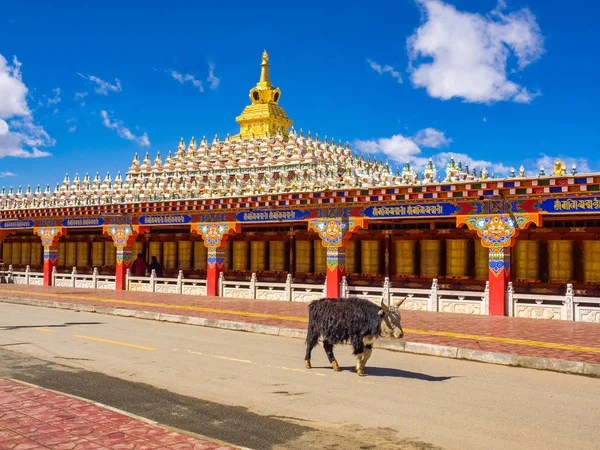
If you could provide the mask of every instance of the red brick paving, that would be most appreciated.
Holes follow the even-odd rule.
[[[135,450],[155,449],[160,450],[221,450],[232,449],[218,443],[202,440],[147,423],[87,402],[8,380],[0,379],[0,450],[18,450],[41,449],[72,450],[110,449]]]
[[[409,341],[528,356],[534,356],[600,364],[600,324],[576,322],[543,320],[416,311],[402,311],[402,322],[405,329],[436,331],[467,334],[472,338],[450,337],[406,332],[404,340]],[[190,296],[185,295],[50,287],[14,285],[0,285],[0,296],[5,297],[36,299],[45,301],[71,303],[163,313],[260,324],[291,328],[306,329],[307,304],[303,303]],[[598,351],[580,351],[504,342],[490,342],[478,339],[472,336],[486,336],[589,347],[593,347]],[[296,318],[301,320],[293,320],[278,318],[250,317],[235,314],[239,312],[248,312]],[[190,310],[181,307],[193,307],[226,310],[230,314]],[[141,302],[138,306],[119,302],[119,300]],[[174,306],[165,307],[148,303]]]

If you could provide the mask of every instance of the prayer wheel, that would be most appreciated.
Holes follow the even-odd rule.
[[[573,280],[573,267],[574,269],[573,259],[574,241],[570,240],[550,240],[548,243],[548,273],[549,281],[554,282],[569,282]]]
[[[178,269],[190,269],[193,264],[193,243],[190,241],[178,241]]]
[[[325,274],[327,270],[327,252],[326,248],[322,244],[322,240],[313,240],[314,269],[314,273],[321,273]]]
[[[66,243],[64,242],[59,242],[58,247],[58,258],[57,265],[63,267],[66,265]],[[112,241],[111,244],[112,246]]]
[[[267,242],[263,241],[251,241],[250,262],[250,271],[261,271],[266,270],[267,266]]]
[[[156,256],[157,259],[160,264],[163,265],[163,261],[162,242],[158,241],[151,241],[149,243],[148,242],[150,262],[151,261],[152,256]]]
[[[142,254],[143,255],[143,259],[146,260],[147,259],[145,254],[144,253],[144,246],[143,242],[134,242],[132,246],[132,255],[134,259],[136,259],[138,254]]]
[[[296,250],[295,258],[296,272],[304,273],[308,273],[312,272],[312,242],[310,241],[296,240],[295,250]]]
[[[269,241],[269,271],[280,272],[287,270],[288,256],[286,251],[287,247],[287,242],[283,241]]]
[[[224,265],[224,270],[230,270],[232,266],[232,250],[233,246],[231,241],[227,241],[225,246]]]
[[[360,269],[359,260],[358,258],[359,254],[358,250],[359,246],[357,241],[352,240],[348,242],[346,249],[346,273],[349,274],[355,273],[359,273]]]
[[[15,265],[20,265],[21,263],[21,242],[13,242],[12,245],[12,264]]]
[[[394,247],[395,274],[398,276],[409,276],[416,275],[416,240],[394,240]]]
[[[583,242],[583,281],[587,283],[596,283],[600,282],[600,241],[593,241],[587,240]]]
[[[175,269],[177,264],[177,243],[173,241],[163,242],[163,260],[164,258],[163,267],[166,269]]]
[[[65,264],[67,268],[72,269],[72,267],[76,266],[77,260],[77,242],[67,242],[66,245],[66,257]]]
[[[89,264],[89,242],[77,242],[77,254],[76,263],[77,267],[87,267]]]
[[[437,277],[441,275],[441,252],[442,242],[439,240],[422,240],[420,243],[420,267],[421,275],[427,277]]]
[[[12,243],[10,242],[6,242],[2,244],[2,257],[3,261],[6,266],[7,269],[8,265],[12,264]]]
[[[100,241],[101,242],[92,242],[92,267],[100,267],[104,266],[104,242]]]
[[[539,280],[539,252],[540,250],[539,241],[535,240],[517,240],[515,247],[515,271],[517,280]]]
[[[24,265],[30,265],[31,263],[31,243],[29,242],[22,242],[21,245],[21,264]]]
[[[42,266],[43,264],[43,248],[42,244],[38,243],[32,243],[31,248],[31,260],[30,265],[33,266]]]
[[[469,240],[465,239],[448,239],[446,242],[446,276],[456,276],[463,277],[469,275]]]
[[[376,275],[380,273],[381,259],[381,242],[376,240],[361,240],[361,273],[364,274]]]
[[[116,267],[116,248],[112,240],[104,242],[104,264],[107,266],[112,267]]]
[[[207,252],[208,250],[205,245],[203,241],[194,241],[194,263],[193,268],[196,270],[206,270],[207,266]]]
[[[483,246],[480,239],[474,240],[475,256],[475,279],[488,279],[489,275],[489,249]]]
[[[232,259],[232,269],[239,271],[244,271],[248,270],[249,260],[249,242],[245,241],[233,241],[232,244],[232,250],[233,254]]]

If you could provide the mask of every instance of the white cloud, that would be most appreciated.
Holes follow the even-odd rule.
[[[540,167],[544,167],[546,175],[551,175],[554,170],[554,165],[557,158],[566,165],[567,172],[570,173],[572,169],[573,164],[576,164],[576,170],[580,173],[588,173],[592,171],[590,164],[588,159],[583,157],[577,158],[561,155],[551,156],[541,153],[539,157],[534,162],[528,161],[526,166],[532,169],[525,171],[530,175],[536,175],[540,172]]]
[[[167,72],[176,80],[181,84],[184,84],[185,82],[189,82],[201,92],[204,92],[204,88],[201,81],[196,79],[193,75],[189,74],[182,74],[173,70],[169,70],[165,72]]]
[[[48,106],[55,105],[61,102],[60,91],[61,93],[60,88],[56,87],[58,88],[53,89],[54,95],[55,93],[54,97],[50,98],[47,99],[47,104]]]
[[[77,75],[87,80],[94,82],[98,86],[94,89],[97,94],[106,96],[110,92],[121,92],[122,89],[119,78],[115,78],[115,84],[112,84],[97,77],[92,75],[85,75],[78,72]],[[77,99],[77,93],[76,96]]]
[[[214,75],[215,65],[211,62],[209,62],[209,72],[207,77],[207,81],[211,90],[216,90],[220,82],[220,79]]]
[[[0,172],[0,178],[4,178],[8,177],[15,176],[17,175],[11,172],[5,171],[7,172]]]
[[[446,100],[457,97],[469,102],[490,103],[498,101],[531,102],[540,92],[532,92],[507,78],[507,66],[510,57],[514,55],[517,60],[517,66],[511,73],[521,70],[542,56],[544,47],[542,34],[534,16],[527,8],[505,14],[501,12],[505,6],[503,2],[487,15],[458,11],[455,7],[440,0],[417,0],[423,11],[423,23],[407,41],[411,66],[411,80],[416,87],[425,87],[430,96]]]
[[[82,99],[88,96],[88,92],[78,92],[74,94],[74,99],[77,100]]]
[[[20,70],[21,64],[15,56],[13,59],[13,66],[9,65],[6,59],[0,53],[0,119],[7,119],[12,117],[25,116],[29,115],[30,111],[27,105],[26,97],[28,92],[27,86],[23,83]]]
[[[398,83],[402,83],[403,81],[401,74],[391,66],[387,65],[383,66],[374,61],[367,59],[370,67],[379,74],[382,75],[385,73],[389,73],[393,78],[397,80]]]
[[[437,148],[446,147],[450,144],[452,140],[446,137],[444,133],[440,131],[433,128],[426,128],[416,133],[413,139],[415,143],[422,147],[431,148]]]
[[[27,104],[27,97],[28,89],[21,79],[21,64],[15,56],[13,60],[13,66],[9,65],[4,57],[0,54],[0,158],[8,157],[33,158],[50,156],[50,153],[39,149],[39,147],[52,146],[56,143],[41,126],[35,124],[30,110]],[[59,94],[59,90],[54,91]]]
[[[71,126],[69,128],[68,130],[70,134],[76,131],[77,129],[77,124],[76,126],[77,120],[77,119],[73,117],[71,117],[66,120],[66,123]]]
[[[150,142],[147,133],[145,133],[141,136],[137,136],[133,134],[130,130],[123,125],[123,122],[117,119],[111,120],[106,110],[102,110],[101,115],[103,119],[103,124],[107,127],[116,131],[119,136],[125,139],[137,142],[140,146],[145,147],[150,147]]]
[[[71,126],[70,126],[68,130],[70,134],[71,133],[72,133],[76,131],[77,129],[77,125],[73,125]]]
[[[443,171],[452,156],[458,164],[460,160],[465,168],[467,164],[471,170],[475,168],[479,170],[485,167],[489,174],[504,175],[510,173],[510,167],[505,166],[501,163],[495,163],[484,160],[477,160],[466,154],[450,152],[441,152],[429,155],[425,155],[418,143],[420,137],[426,141],[426,146],[437,148],[443,145],[447,146],[451,141],[443,133],[431,128],[427,128],[418,132],[412,137],[404,136],[400,134],[395,135],[390,138],[382,138],[371,140],[358,140],[354,142],[354,147],[361,152],[366,153],[383,155],[395,163],[403,164],[408,161],[414,169],[419,172],[423,170],[430,156],[437,167],[439,176],[443,179]]]

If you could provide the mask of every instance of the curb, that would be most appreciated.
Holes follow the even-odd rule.
[[[600,378],[600,364],[573,361],[549,358],[526,356],[423,343],[403,341],[391,341],[379,340],[374,344],[375,348],[407,353],[465,360],[517,367],[596,377]],[[301,339],[306,338],[306,331],[302,329],[287,328],[251,323],[168,314],[156,312],[134,310],[79,304],[20,298],[1,297],[0,302],[23,305],[54,308],[159,321],[239,331]]]
[[[163,428],[183,435],[228,447],[239,450],[253,450],[249,448],[242,447],[195,433],[165,425],[153,420],[145,418],[111,406],[81,397],[51,389],[42,387],[41,386],[7,377],[0,377],[15,383],[50,392],[67,397],[85,402],[123,415],[146,424]],[[0,299],[0,302],[4,302],[4,299]]]

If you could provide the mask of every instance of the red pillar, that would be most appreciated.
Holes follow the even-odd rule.
[[[501,316],[505,315],[506,307],[506,296],[507,284],[510,279],[510,247],[503,248],[489,248],[489,261],[488,265],[489,275],[489,315]]]
[[[342,278],[346,275],[346,247],[339,247],[337,248],[327,248],[327,269],[326,292],[326,296],[329,298],[340,298],[340,283],[342,282]]]
[[[127,290],[126,277],[127,269],[131,269],[133,260],[132,250],[132,246],[117,246],[116,253],[116,290]]]
[[[219,278],[224,269],[225,255],[225,247],[208,247],[207,264],[207,285],[206,296],[219,296],[218,287]]]
[[[43,283],[44,286],[52,286],[52,274],[54,267],[56,267],[58,259],[58,245],[59,237],[67,235],[67,229],[62,227],[40,227],[38,228],[34,228],[34,234],[40,236],[44,250]]]

